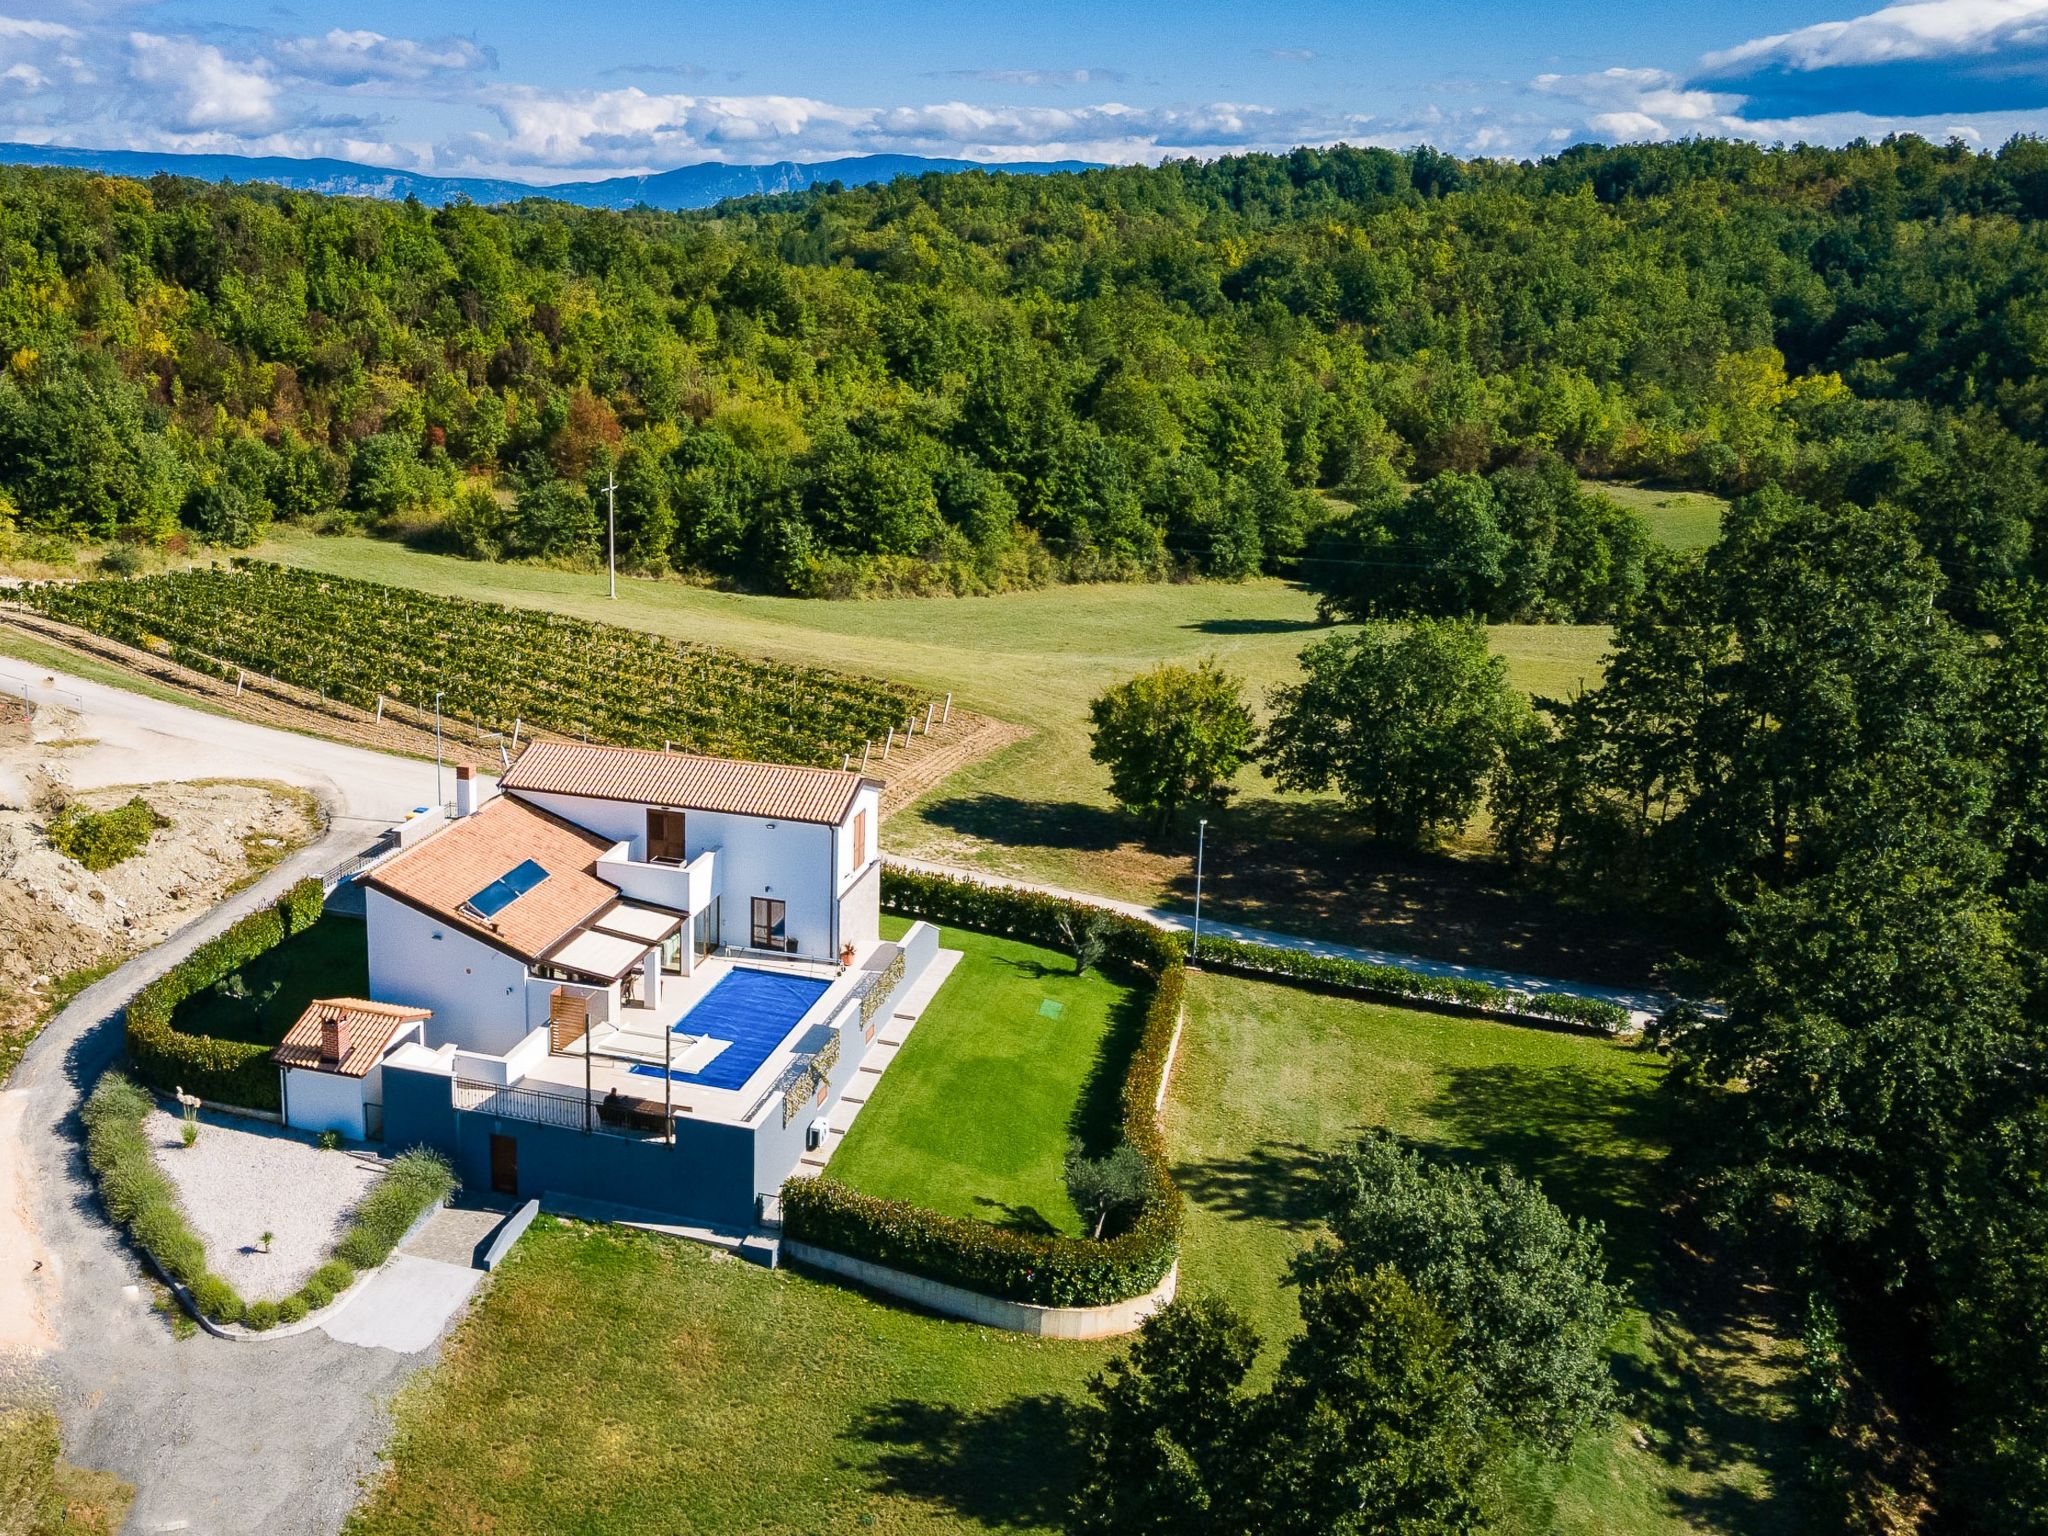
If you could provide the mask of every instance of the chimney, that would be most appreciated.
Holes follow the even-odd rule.
[[[331,1066],[339,1066],[347,1053],[348,1045],[348,1035],[346,1019],[338,1012],[331,1012],[323,1018],[321,1029],[321,1064]]]
[[[476,808],[474,768],[471,764],[458,765],[455,771],[455,815],[457,819],[469,816]]]

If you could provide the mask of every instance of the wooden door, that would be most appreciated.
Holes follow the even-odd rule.
[[[682,863],[686,861],[685,840],[686,825],[684,812],[677,810],[650,807],[647,812],[647,858],[649,862],[665,862]]]
[[[489,1146],[491,1187],[494,1193],[515,1197],[519,1194],[517,1164],[517,1143],[514,1137],[492,1133]]]

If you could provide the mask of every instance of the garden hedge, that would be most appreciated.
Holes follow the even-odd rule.
[[[173,1185],[150,1146],[145,1124],[154,1102],[148,1092],[116,1071],[103,1075],[82,1110],[88,1159],[108,1213],[172,1280],[185,1287],[197,1310],[219,1324],[241,1323],[257,1331],[298,1321],[331,1301],[353,1281],[358,1270],[380,1265],[425,1209],[446,1199],[456,1185],[452,1169],[440,1154],[417,1148],[401,1154],[358,1203],[335,1253],[296,1292],[279,1299],[247,1303],[229,1282],[209,1269],[203,1241],[191,1227]]]
[[[291,936],[304,932],[321,916],[325,891],[320,880],[309,878],[295,884],[271,906],[245,916],[142,989],[128,1005],[125,1018],[127,1048],[137,1074],[161,1089],[183,1088],[209,1101],[274,1112],[282,1107],[278,1077],[269,1046],[178,1032],[173,1021],[177,1009],[186,999],[220,981]]]
[[[791,1179],[783,1189],[783,1232],[788,1238],[992,1296],[1048,1306],[1106,1305],[1143,1294],[1160,1283],[1178,1256],[1183,1200],[1173,1180],[1155,1106],[1183,1002],[1184,976],[1180,938],[1146,923],[1054,897],[996,888],[950,877],[884,870],[882,903],[892,912],[1059,947],[1066,941],[1058,918],[1102,919],[1106,966],[1133,976],[1151,989],[1144,1024],[1123,1081],[1122,1133],[1145,1161],[1151,1187],[1130,1228],[1106,1240],[1018,1232],[976,1220],[948,1217],[914,1204],[867,1196],[827,1177]]]
[[[1107,1240],[1024,1233],[860,1193],[828,1177],[792,1179],[783,1186],[783,1231],[788,1238],[1003,1299],[1053,1306],[1104,1305],[1142,1295],[1162,1280],[1178,1253],[1183,1209],[1154,1109],[1184,996],[1186,937],[1142,920],[1067,899],[944,875],[884,868],[882,903],[892,913],[1064,949],[1068,924],[1092,923],[1104,941],[1104,967],[1135,977],[1152,989],[1143,1031],[1124,1078],[1122,1132],[1145,1160],[1152,1186],[1130,1229]],[[1202,963],[1272,979],[1330,986],[1407,1002],[1447,1004],[1617,1034],[1629,1025],[1628,1011],[1612,1002],[1574,997],[1531,995],[1477,981],[1432,977],[1393,967],[1234,940],[1204,939]]]
[[[1424,975],[1403,968],[1225,938],[1203,938],[1197,963],[1206,968],[1235,971],[1281,981],[1301,981],[1408,1002],[1437,1003],[1584,1028],[1608,1035],[1624,1034],[1631,1026],[1630,1011],[1616,1002],[1570,995],[1533,994],[1474,980]]]

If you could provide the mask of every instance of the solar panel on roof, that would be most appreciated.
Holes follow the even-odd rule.
[[[548,878],[547,871],[533,859],[527,859],[479,891],[462,905],[481,918],[488,920]]]

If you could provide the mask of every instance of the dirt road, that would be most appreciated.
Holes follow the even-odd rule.
[[[0,1368],[0,1389],[10,1374],[52,1397],[63,1421],[69,1460],[117,1474],[137,1488],[130,1532],[325,1533],[337,1529],[374,1465],[390,1396],[433,1352],[409,1355],[339,1343],[319,1331],[256,1345],[199,1336],[178,1342],[152,1310],[135,1256],[102,1218],[77,1141],[78,1098],[121,1049],[119,1008],[136,989],[244,913],[273,898],[291,882],[349,856],[410,807],[432,800],[434,767],[227,720],[0,658],[0,689],[73,710],[95,746],[67,764],[76,787],[180,778],[257,777],[305,787],[320,798],[332,821],[325,838],[281,863],[265,879],[83,992],[30,1047],[0,1105],[0,1224],[13,1223],[14,1239],[0,1244],[13,1271],[0,1278],[0,1308],[27,1313]]]

